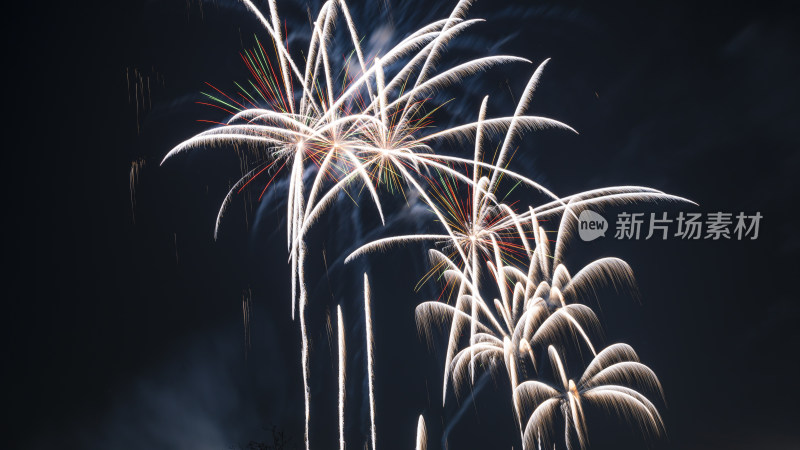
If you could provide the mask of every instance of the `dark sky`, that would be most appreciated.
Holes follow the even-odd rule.
[[[254,33],[267,40],[255,21],[236,2],[171,1],[19,4],[6,15],[5,233],[4,395],[7,448],[220,449],[270,437],[265,428],[276,424],[302,446],[302,406],[297,323],[291,321],[280,183],[259,203],[234,202],[215,243],[212,236],[215,215],[230,182],[240,175],[239,160],[228,151],[200,150],[159,167],[159,161],[173,145],[208,127],[195,119],[222,119],[219,114],[196,103],[207,81],[228,89],[247,76],[237,52],[252,46]],[[793,7],[779,2],[519,2],[478,0],[469,16],[489,19],[453,48],[454,58],[505,52],[538,61],[552,57],[530,111],[570,123],[581,135],[550,131],[527,136],[511,166],[563,194],[609,185],[646,185],[695,200],[700,207],[649,205],[640,211],[759,212],[764,216],[758,241],[599,241],[573,245],[575,267],[605,255],[628,260],[637,276],[642,301],[605,291],[596,307],[608,342],[629,342],[663,382],[667,403],[661,406],[668,433],[653,448],[702,449],[800,449],[797,379],[800,309],[795,288],[800,242],[796,233],[800,164],[800,47]],[[368,411],[363,392],[364,359],[360,275],[367,269],[373,281],[379,447],[412,448],[417,416],[425,413],[432,449],[439,449],[446,434],[450,449],[509,448],[517,439],[503,381],[486,378],[473,403],[441,405],[442,340],[433,342],[433,350],[417,336],[413,307],[435,295],[436,286],[412,289],[427,269],[422,247],[411,246],[346,267],[340,261],[354,246],[371,238],[420,229],[418,210],[388,199],[395,209],[389,228],[381,230],[371,207],[336,209],[312,236],[309,265],[314,406],[312,440],[316,448],[336,448],[334,359],[325,328],[326,315],[340,303],[348,320],[349,359],[347,435],[352,448],[359,448],[367,435]],[[481,83],[473,79],[448,94],[459,98],[447,114],[476,114],[483,92],[493,95],[492,112],[509,114],[532,68],[492,71]],[[390,22],[397,38],[423,22],[444,17],[453,3],[393,2],[390,17],[354,1],[351,6],[363,34],[370,23]],[[592,448],[647,448],[625,423],[594,415],[589,425]],[[278,1],[285,18],[303,31],[304,2]],[[244,345],[242,295],[253,299],[250,347]],[[145,160],[132,200],[129,177],[132,160]],[[138,99],[134,75],[143,74],[148,101]]]

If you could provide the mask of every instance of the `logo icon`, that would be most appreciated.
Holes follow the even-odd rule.
[[[604,217],[597,213],[590,210],[585,210],[580,213],[578,220],[578,230],[580,238],[584,241],[592,241],[602,236],[604,237],[608,227],[608,223]]]

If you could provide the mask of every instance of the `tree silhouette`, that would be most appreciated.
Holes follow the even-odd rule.
[[[297,445],[291,445],[292,438],[286,435],[285,430],[280,429],[274,424],[270,429],[272,436],[272,443],[251,440],[245,446],[231,446],[230,450],[297,450]],[[269,428],[265,427],[263,428],[266,430]]]

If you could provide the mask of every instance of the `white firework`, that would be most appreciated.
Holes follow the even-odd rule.
[[[643,387],[663,396],[661,385],[654,372],[639,361],[633,349],[625,344],[614,344],[601,351],[591,362],[577,381],[569,378],[560,355],[553,345],[548,348],[549,359],[557,381],[555,386],[536,380],[525,381],[515,388],[514,401],[518,411],[525,411],[519,417],[521,422],[525,421],[523,444],[526,448],[534,448],[537,440],[540,446],[549,442],[556,418],[560,415],[564,421],[564,439],[568,450],[574,447],[574,435],[582,449],[588,445],[587,429],[583,408],[587,404],[610,410],[631,421],[638,423],[645,433],[662,434],[664,424],[654,404],[644,395],[630,386]],[[533,411],[526,416],[527,409]]]
[[[560,121],[526,114],[548,60],[539,65],[531,76],[511,117],[487,118],[488,96],[482,101],[477,120],[430,131],[435,108],[426,108],[435,94],[475,74],[500,65],[531,61],[506,54],[472,59],[448,69],[437,68],[448,44],[481,20],[465,18],[472,0],[460,0],[447,18],[425,25],[371,60],[363,50],[360,36],[345,0],[329,0],[323,4],[311,26],[302,60],[294,57],[281,27],[276,0],[268,0],[268,18],[249,0],[241,0],[264,27],[276,51],[277,73],[260,72],[265,82],[262,98],[268,105],[257,105],[253,96],[243,104],[225,95],[236,111],[227,122],[180,142],[163,159],[200,147],[240,147],[269,154],[232,186],[220,207],[213,234],[217,237],[222,217],[235,195],[266,171],[289,171],[286,193],[287,248],[291,274],[292,318],[299,312],[304,400],[306,450],[310,449],[311,396],[307,313],[308,299],[305,270],[308,232],[354,183],[365,189],[381,220],[385,218],[379,190],[415,189],[442,228],[441,233],[394,236],[365,244],[347,257],[346,262],[366,253],[409,242],[431,242],[437,247],[429,252],[434,265],[429,275],[441,274],[451,288],[456,303],[425,302],[417,307],[417,323],[424,332],[442,322],[449,326],[442,399],[445,403],[449,384],[456,394],[474,382],[476,367],[506,368],[524,447],[548,443],[554,418],[560,410],[565,420],[565,443],[571,449],[575,435],[582,449],[587,444],[583,403],[599,404],[638,421],[646,429],[659,434],[664,425],[651,401],[627,385],[640,383],[661,393],[657,378],[626,344],[614,344],[597,354],[591,337],[600,329],[596,315],[580,301],[603,283],[634,286],[632,271],[624,261],[614,258],[599,258],[573,275],[565,268],[565,252],[580,209],[647,201],[688,201],[651,188],[632,186],[603,188],[560,197],[533,180],[506,168],[524,131],[552,128],[576,131]],[[371,446],[376,450],[373,331],[369,279],[364,274],[364,299]],[[577,383],[569,379],[555,345],[572,337],[595,357]],[[546,197],[546,202],[520,213],[501,199],[498,191],[506,178],[534,189]],[[344,449],[346,355],[344,321],[340,305],[337,314],[339,404],[339,447]],[[331,57],[336,24],[342,21],[359,70],[339,80],[337,62]],[[539,366],[535,352],[546,347],[559,384],[556,388],[532,377]],[[440,142],[457,142],[474,137],[473,159],[435,153]],[[539,220],[561,217],[553,247]],[[491,164],[484,161],[487,143],[495,134],[503,137]],[[428,435],[422,415],[417,428],[416,449],[426,449]],[[469,193],[462,201],[459,185]],[[267,59],[261,47],[260,63]]]

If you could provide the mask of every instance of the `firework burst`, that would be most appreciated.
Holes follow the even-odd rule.
[[[631,268],[616,257],[594,261],[572,276],[563,264],[566,248],[579,209],[653,200],[686,201],[654,189],[635,186],[611,187],[560,197],[537,182],[506,168],[525,131],[554,128],[576,131],[560,121],[526,114],[548,60],[534,70],[511,117],[487,118],[488,97],[483,98],[477,120],[436,129],[432,120],[441,104],[434,104],[435,94],[475,74],[500,65],[530,62],[522,57],[501,55],[472,59],[444,70],[437,66],[448,44],[481,20],[465,18],[472,0],[460,0],[449,16],[422,27],[379,55],[370,56],[361,46],[362,40],[345,0],[325,1],[312,23],[301,60],[288,44],[288,29],[282,29],[276,1],[269,0],[267,17],[249,0],[241,0],[266,30],[271,47],[256,40],[256,47],[241,54],[252,79],[231,96],[211,84],[204,103],[229,113],[229,119],[174,146],[162,163],[187,150],[203,147],[231,147],[257,155],[256,161],[228,192],[219,210],[213,234],[216,238],[225,211],[235,196],[262,179],[260,199],[280,173],[287,177],[286,200],[287,249],[291,275],[291,315],[299,314],[305,415],[305,443],[308,450],[311,412],[308,324],[306,318],[308,299],[305,270],[308,232],[329,208],[353,186],[367,194],[383,224],[385,220],[380,190],[405,196],[408,189],[416,191],[442,229],[441,233],[394,236],[365,244],[344,261],[397,244],[419,241],[435,244],[430,254],[434,266],[422,281],[437,277],[447,282],[439,301],[425,302],[417,307],[417,321],[423,332],[442,322],[450,327],[443,378],[443,405],[450,384],[456,394],[474,382],[477,367],[506,368],[524,447],[548,441],[554,413],[560,409],[566,421],[565,443],[571,449],[573,434],[582,448],[587,442],[581,401],[601,405],[638,420],[645,428],[658,432],[664,427],[654,406],[639,392],[615,383],[645,380],[660,393],[659,381],[628,347],[618,343],[597,354],[592,337],[600,331],[597,316],[579,301],[603,282],[634,286]],[[373,334],[369,283],[365,273],[364,294],[371,445],[376,449]],[[595,357],[578,383],[568,380],[556,345],[571,338]],[[339,406],[339,445],[345,449],[344,426],[346,360],[344,322],[341,307],[337,307]],[[505,180],[532,188],[546,197],[546,202],[519,212],[499,194]],[[538,371],[537,351],[545,349],[561,383],[555,388],[532,378]],[[435,153],[440,142],[461,142],[475,139],[472,159]],[[343,22],[350,53],[342,63],[332,56],[336,25]],[[553,246],[539,222],[561,216]],[[419,416],[416,449],[426,449],[425,421]],[[491,138],[503,136],[491,162],[483,161]],[[532,407],[526,426],[522,421]]]
[[[663,422],[654,404],[638,391],[628,386],[640,385],[663,396],[662,388],[658,379],[651,369],[640,363],[634,350],[626,344],[614,344],[601,351],[591,362],[577,382],[569,378],[560,355],[554,346],[548,346],[548,355],[557,382],[556,386],[535,380],[525,381],[514,389],[514,401],[517,411],[532,410],[524,427],[523,444],[526,448],[535,448],[535,444],[549,443],[556,417],[560,414],[564,421],[564,440],[568,449],[573,448],[576,436],[581,449],[588,445],[587,429],[584,413],[584,405],[589,404],[611,410],[623,417],[639,424],[646,433],[659,434],[663,432]],[[523,412],[519,421],[525,420]]]

